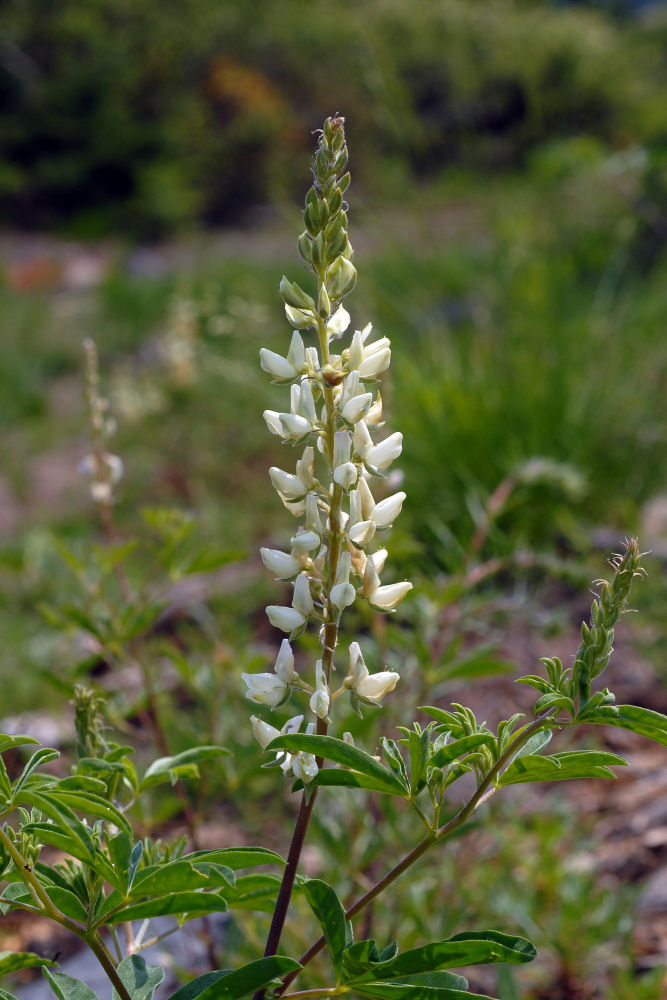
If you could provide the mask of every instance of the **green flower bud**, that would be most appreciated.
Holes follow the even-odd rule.
[[[339,256],[329,267],[327,273],[327,279],[328,291],[330,299],[335,301],[339,300],[352,291],[356,283],[357,278],[357,274],[356,270],[349,260],[343,256]]]
[[[281,296],[286,304],[298,309],[314,310],[315,304],[313,298],[309,295],[296,283],[290,281],[287,277],[283,275],[279,288]]]

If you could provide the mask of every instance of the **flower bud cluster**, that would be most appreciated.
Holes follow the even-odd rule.
[[[92,450],[79,464],[79,472],[89,479],[91,496],[94,502],[108,508],[113,499],[113,489],[121,479],[123,474],[123,464],[120,457],[108,451],[106,445],[108,439],[115,433],[116,427],[115,421],[109,414],[108,400],[100,394],[99,383],[99,369],[96,345],[92,339],[86,338],[83,343],[85,392],[88,411]]]
[[[284,356],[264,348],[260,352],[261,367],[278,383],[290,387],[289,408],[263,411],[269,432],[301,451],[294,470],[272,467],[268,475],[281,501],[299,522],[286,550],[261,548],[263,564],[279,580],[293,583],[290,604],[266,608],[270,623],[287,634],[272,674],[243,675],[251,700],[273,708],[285,701],[292,687],[310,693],[309,707],[318,721],[318,732],[325,732],[334,698],[348,690],[357,711],[360,704],[378,705],[398,682],[398,674],[388,671],[370,675],[357,642],[351,644],[348,676],[338,691],[329,691],[341,613],[358,599],[365,599],[377,611],[392,612],[413,585],[407,581],[385,584],[380,581],[388,551],[376,543],[399,516],[406,494],[401,491],[376,500],[374,481],[381,479],[402,450],[402,434],[383,432],[383,407],[377,381],[390,366],[391,346],[387,337],[373,339],[371,323],[354,332],[347,347],[333,349],[348,330],[351,317],[341,302],[357,283],[343,195],[349,183],[342,117],[326,121],[312,165],[314,183],[305,199],[304,230],[297,242],[301,262],[318,280],[314,296],[284,276],[279,287],[293,332],[289,350]],[[319,624],[323,657],[317,661],[314,686],[297,677],[290,644],[311,622]],[[254,733],[262,745],[265,723],[254,722]],[[285,756],[280,766],[298,772]],[[307,331],[313,331],[318,341],[309,345]]]

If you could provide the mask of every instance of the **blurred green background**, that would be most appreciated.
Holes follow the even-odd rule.
[[[239,729],[241,669],[267,670],[277,645],[262,608],[278,598],[256,555],[260,544],[283,546],[292,527],[269,485],[267,468],[293,462],[267,433],[260,412],[284,399],[257,366],[260,346],[285,351],[290,334],[276,289],[282,273],[301,281],[295,246],[315,129],[332,113],[344,114],[351,157],[350,234],[361,279],[348,303],[355,328],[370,321],[393,343],[392,375],[383,388],[388,425],[405,433],[401,467],[408,499],[390,547],[393,572],[418,584],[397,628],[359,618],[370,664],[395,666],[406,679],[407,699],[464,697],[457,684],[520,664],[528,670],[559,641],[571,653],[588,586],[619,538],[639,531],[650,575],[633,602],[641,612],[625,655],[647,664],[652,679],[640,696],[664,711],[663,629],[667,546],[667,280],[667,6],[662,3],[554,4],[532,0],[254,0],[181,0],[4,0],[0,28],[0,160],[2,359],[0,366],[0,618],[4,716],[53,706],[53,684],[66,694],[96,659],[76,628],[55,636],[36,609],[75,600],[77,581],[63,570],[58,539],[82,553],[99,532],[78,464],[88,449],[81,383],[81,340],[93,335],[99,347],[104,390],[119,425],[113,446],[126,465],[114,515],[122,537],[141,529],[143,505],[177,507],[194,520],[192,546],[237,560],[197,594],[197,608],[171,624],[184,657],[174,663],[187,699],[162,677],[158,651],[154,678],[176,749],[207,736],[235,745],[237,763],[228,774],[229,818],[244,831],[261,830],[265,814],[246,805],[243,782],[258,764],[249,733]],[[405,934],[448,933],[494,898],[498,919],[521,931],[543,920],[565,971],[583,931],[576,917],[593,890],[569,870],[553,836],[577,840],[568,817],[543,805],[548,821],[522,824],[482,849],[509,855],[519,836],[550,864],[538,898],[501,892],[504,868],[440,913],[437,880],[416,880],[405,900]],[[317,833],[323,858],[341,848],[346,824],[359,822],[352,889],[380,862],[387,846],[337,801]],[[586,930],[590,954],[624,932],[624,917],[601,888]],[[620,1000],[660,997],[661,983],[636,982],[630,956],[602,995]],[[562,994],[533,984],[534,996],[573,999],[573,987],[562,969]],[[405,816],[385,818],[397,843],[405,838]],[[429,931],[416,918],[425,898],[434,914]],[[572,906],[562,912],[559,891],[567,879]],[[167,803],[153,819],[166,821],[179,806]],[[439,873],[447,881],[459,865],[456,856]],[[129,694],[115,721],[132,714]],[[502,1000],[519,995],[507,980]],[[390,709],[384,728],[402,720]],[[520,878],[536,885],[530,864]],[[271,773],[265,799],[276,795]]]

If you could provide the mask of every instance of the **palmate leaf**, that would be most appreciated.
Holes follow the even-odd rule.
[[[515,758],[500,777],[497,783],[499,787],[511,784],[544,781],[567,780],[581,778],[606,778],[613,779],[617,776],[609,769],[609,765],[624,765],[628,762],[614,753],[591,751],[569,751],[549,756],[529,755]]]
[[[495,737],[490,733],[476,733],[453,741],[442,747],[433,754],[428,762],[430,766],[443,768],[456,759],[461,757],[482,746],[488,745],[495,742]]]
[[[56,963],[30,952],[0,951],[0,975],[4,975],[28,968],[43,966],[54,966]]]
[[[652,710],[632,705],[602,705],[589,714],[584,711],[576,720],[582,722],[615,726],[629,730],[663,745],[667,746],[667,716]]]
[[[159,966],[148,966],[145,960],[142,956],[135,954],[123,959],[117,967],[117,971],[132,1000],[151,1000],[156,989],[164,978],[164,969]],[[113,1000],[120,1000],[119,994],[113,989]]]
[[[65,828],[55,823],[30,823],[23,825],[22,830],[27,833],[35,835],[41,843],[49,844],[79,860],[83,861],[112,885],[121,888],[117,873],[102,852],[96,848],[92,858],[85,846]]]
[[[183,892],[171,892],[153,899],[146,900],[129,905],[113,913],[104,922],[108,924],[121,922],[147,919],[160,916],[188,914],[188,919],[207,913],[226,912],[228,908],[225,898],[217,892],[197,891],[187,891]]]
[[[218,888],[222,885],[234,886],[235,877],[232,869],[223,865],[200,861],[195,862],[182,858],[169,863],[145,868],[137,874],[129,894],[132,900],[151,895]]]
[[[337,976],[337,981],[341,982],[342,970],[342,957],[345,950],[353,945],[351,926],[345,917],[345,912],[343,906],[334,890],[322,880],[312,879],[307,881],[304,888],[307,900],[322,929]]]
[[[364,964],[360,946],[366,941],[356,945],[343,954],[343,966],[346,984],[357,987],[365,983],[409,978],[425,973],[433,973],[441,970],[479,964],[500,963],[522,964],[534,960],[536,953],[535,948],[527,939],[491,930],[475,932],[463,932],[443,941],[435,942],[404,952],[389,960],[382,962],[372,961],[372,957]]]
[[[14,799],[17,799],[22,789],[33,772],[42,765],[52,760],[57,759],[60,755],[59,751],[54,749],[42,747],[34,753],[26,763],[20,776],[14,783],[12,791]]]
[[[465,988],[461,989],[454,987],[428,985],[417,983],[390,981],[392,982],[375,982],[365,983],[355,988],[355,992],[361,996],[377,998],[381,1000],[494,1000],[487,995],[471,994]]]
[[[87,916],[86,911],[80,899],[70,890],[58,885],[45,885],[45,890],[51,901],[63,914],[73,920],[85,923]],[[22,881],[9,883],[0,897],[0,912],[5,913],[12,908],[12,904],[26,904],[34,908],[35,899]]]
[[[293,752],[303,751],[336,763],[373,779],[384,787],[391,794],[405,795],[409,793],[396,774],[364,751],[341,740],[326,736],[301,734],[280,735],[265,748],[269,751],[284,749]]]
[[[82,981],[61,972],[51,972],[44,967],[43,973],[50,985],[57,1000],[98,1000],[97,995]]]
[[[53,820],[78,842],[77,849],[83,853],[83,860],[93,862],[95,858],[96,850],[89,831],[66,804],[50,794],[45,790],[36,790],[23,788],[16,803],[37,809]]]
[[[404,797],[408,794],[408,788],[399,791],[395,788],[391,788],[384,782],[360,773],[342,768],[321,768],[311,784],[321,787],[341,787],[356,788]],[[300,791],[304,786],[303,781],[299,778],[292,786],[292,791]]]
[[[278,985],[280,978],[290,972],[302,968],[298,962],[290,958],[282,956],[274,956],[257,960],[239,969],[232,971],[221,970],[204,974],[179,989],[168,1000],[237,1000],[250,995],[263,988],[273,985]]]
[[[205,746],[193,747],[173,756],[158,758],[147,770],[139,785],[140,792],[159,784],[169,782],[173,784],[181,778],[196,778],[198,774],[198,764],[207,759],[230,755],[230,751],[224,747],[207,745]]]

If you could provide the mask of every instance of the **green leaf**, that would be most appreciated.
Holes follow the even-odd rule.
[[[560,708],[565,710],[573,717],[575,713],[574,703],[572,699],[566,695],[556,692],[548,692],[538,699],[533,709],[536,715],[549,708]]]
[[[49,791],[49,795],[64,803],[72,809],[83,813],[87,816],[91,815],[103,819],[131,834],[131,827],[127,819],[113,804],[99,796],[85,792],[67,791],[62,791],[59,782]]]
[[[401,782],[393,772],[364,751],[341,740],[326,736],[299,734],[282,735],[273,740],[267,747],[267,751],[285,749],[291,751],[303,751],[339,764],[372,778],[385,785],[387,791],[393,790],[394,794],[405,795],[405,790]]]
[[[230,970],[218,970],[203,974],[186,984],[170,997],[169,1000],[195,1000],[203,994],[207,989],[229,974]]]
[[[594,713],[589,716],[585,712],[576,719],[582,722],[615,726],[629,730],[663,745],[667,746],[667,716],[649,709],[631,705],[605,705],[597,708]]]
[[[175,861],[143,869],[137,874],[130,892],[131,899],[150,895],[217,888],[223,883],[233,885],[234,879],[233,871],[229,867],[201,861],[193,862],[183,858]]]
[[[10,749],[29,744],[39,744],[39,740],[23,735],[18,735],[0,734],[0,754]]]
[[[409,779],[403,758],[395,741],[382,737],[380,743],[385,757],[391,768],[405,787],[407,791],[409,788]]]
[[[312,879],[306,882],[305,887],[306,898],[322,929],[332,961],[337,974],[337,981],[341,982],[342,958],[343,952],[353,944],[351,927],[345,916],[345,911],[334,890],[322,880]]]
[[[217,892],[194,891],[171,892],[166,895],[129,905],[114,913],[106,919],[105,923],[114,923],[147,919],[159,916],[188,914],[192,916],[215,912],[226,912],[228,908],[225,898]]]
[[[359,773],[341,768],[324,768],[319,770],[312,783],[320,787],[341,787],[358,788],[388,794],[405,797],[409,790],[405,788],[399,792],[396,788],[389,788],[386,783]],[[299,778],[292,787],[294,791],[299,791],[305,786]]]
[[[223,747],[207,745],[208,746],[193,747],[173,756],[159,758],[148,768],[139,786],[140,792],[159,784],[169,781],[173,784],[180,778],[198,777],[197,765],[203,761],[213,758],[229,755],[230,751]]]
[[[55,823],[29,823],[22,827],[23,831],[34,834],[42,843],[47,843],[86,863],[111,884],[120,888],[116,874],[106,858],[99,850],[95,849],[94,857],[91,857],[86,847],[65,828]]]
[[[127,957],[121,961],[117,968],[118,974],[129,993],[132,1000],[152,1000],[155,990],[164,978],[164,969],[159,966],[148,966],[142,956],[136,954]],[[119,994],[113,989],[113,1000],[120,1000]]]
[[[493,1000],[486,995],[472,994],[462,989],[400,982],[370,982],[354,988],[355,992],[365,997],[375,997],[379,1000]]]
[[[0,951],[0,975],[4,975],[28,968],[43,966],[54,966],[56,963],[48,959],[43,958],[33,953],[26,952],[6,951]]]
[[[98,1000],[97,995],[82,981],[61,972],[50,972],[46,968],[42,971],[50,985],[58,1000]]]
[[[199,864],[205,862],[224,865],[234,870],[268,864],[274,864],[285,865],[286,861],[273,851],[259,847],[244,847],[240,848],[225,848],[214,850],[201,850],[184,855],[180,860]]]
[[[514,759],[500,777],[497,783],[499,787],[517,783],[541,781],[566,780],[581,778],[616,778],[615,774],[610,770],[608,765],[625,765],[627,761],[613,753],[590,751],[570,751],[547,757],[529,755]]]
[[[359,974],[355,974],[346,978],[346,982],[355,986],[364,981],[391,980],[444,969],[490,963],[505,962],[514,964],[532,961],[536,954],[535,948],[527,939],[494,931],[463,932],[443,941],[431,943],[399,954],[391,961],[373,964]],[[346,962],[346,953],[343,957],[343,963],[352,972],[351,964]]]
[[[106,784],[103,780],[79,773],[58,780],[57,788],[59,792],[82,792],[104,797],[107,793],[107,788]]]
[[[14,995],[3,989],[0,989],[0,1000],[19,1000]]]
[[[65,828],[71,836],[78,841],[78,849],[84,852],[84,860],[94,862],[96,851],[89,831],[80,821],[68,806],[45,791],[38,791],[30,790],[23,788],[16,804],[22,804],[39,810]]]
[[[483,745],[488,745],[493,743],[495,739],[492,733],[478,733],[455,740],[442,747],[433,754],[428,762],[430,766],[443,768],[456,759]]]
[[[281,977],[290,972],[301,968],[300,964],[293,959],[282,956],[273,956],[257,960],[239,969],[229,972],[222,971],[204,974],[178,990],[169,1000],[237,1000],[252,994],[265,987],[279,984]]]
[[[245,909],[266,912],[272,912],[275,904],[276,897],[282,881],[280,877],[268,874],[253,874],[237,877],[235,887],[230,890],[225,890],[225,898],[229,909]],[[295,884],[295,891],[299,888]]]
[[[129,836],[125,831],[121,831],[115,836],[107,839],[107,846],[112,863],[118,876],[117,885],[125,896],[131,888],[137,869],[143,853],[143,841],[137,841],[133,846]]]
[[[73,920],[85,923],[87,916],[86,911],[80,899],[70,890],[57,885],[46,885],[45,890],[51,901],[63,914]],[[0,898],[0,910],[5,913],[10,909],[9,902],[34,906],[36,901],[24,883],[20,881],[10,883],[5,889]]]
[[[548,729],[546,730],[541,730],[536,733],[522,746],[513,759],[513,761],[526,756],[535,755],[540,755],[542,751],[549,743],[552,737],[552,731]]]
[[[26,764],[20,776],[15,782],[13,786],[13,796],[16,798],[32,773],[42,765],[52,760],[57,759],[60,755],[58,750],[47,748],[39,748],[30,758]]]

